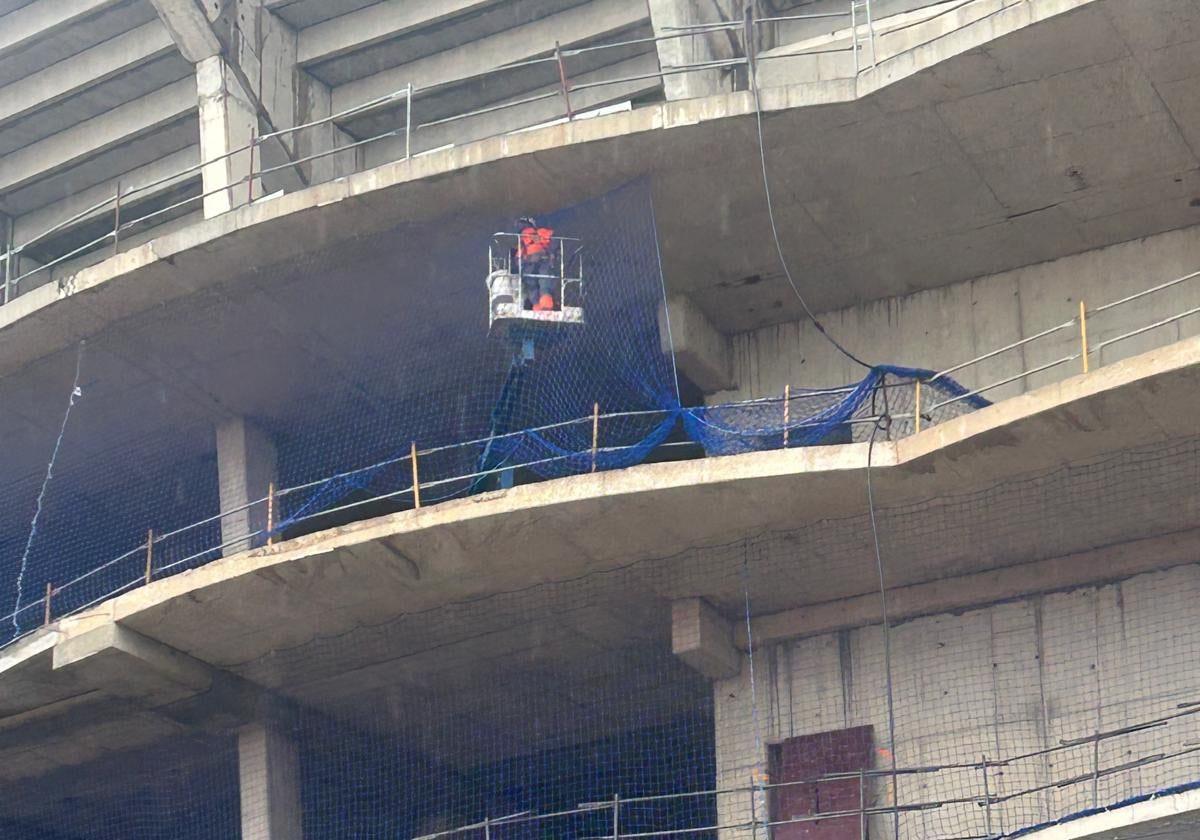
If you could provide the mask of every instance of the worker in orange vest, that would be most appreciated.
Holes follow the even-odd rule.
[[[536,281],[536,299],[532,304],[533,311],[550,311],[556,308],[554,290],[556,286],[557,274],[555,270],[553,228],[539,227],[532,217],[522,217],[518,222],[518,252],[522,278],[529,277],[531,281]]]

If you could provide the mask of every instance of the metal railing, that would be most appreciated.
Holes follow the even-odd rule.
[[[602,413],[597,402],[589,415],[504,434],[424,448],[413,442],[407,452],[363,467],[344,471],[287,488],[270,487],[267,495],[162,534],[149,531],[145,542],[70,580],[49,586],[42,598],[22,605],[0,620],[11,624],[30,613],[42,615],[46,624],[169,573],[215,560],[229,547],[248,548],[276,538],[283,528],[386,501],[404,500],[417,508],[461,494],[469,485],[501,475],[515,467],[562,468],[565,474],[593,471],[610,456],[636,449],[641,445],[601,446],[600,431],[613,421],[636,418],[651,424],[672,422],[683,416],[726,435],[741,435],[761,441],[779,433],[784,447],[789,447],[789,435],[824,425],[821,416],[803,416],[792,406],[801,398],[843,399],[855,389],[851,387],[807,390],[786,388],[781,395],[732,402],[695,409],[660,409]],[[1200,314],[1200,306],[1191,306],[1142,325],[1132,326],[1100,342],[1088,344],[1088,319],[1200,279],[1198,270],[1089,309],[1081,300],[1077,316],[942,370],[926,378],[880,384],[883,404],[846,420],[843,425],[869,427],[887,423],[889,431],[918,433],[937,421],[935,412],[1001,387],[1077,361],[1083,374],[1089,372],[1103,349]],[[550,455],[533,460],[435,477],[421,477],[422,465],[444,453],[464,454],[498,442],[511,443],[576,426],[590,432],[591,448]],[[1077,349],[936,402],[922,403],[922,399],[940,380],[1070,330]],[[381,470],[402,466],[412,474],[409,485],[344,504],[310,510],[304,505],[283,523],[280,516],[281,503],[290,496],[330,483],[377,474]],[[53,599],[88,583],[106,571],[130,565],[136,557],[145,557],[145,566],[98,597],[60,612],[53,609]],[[771,408],[780,414],[776,433],[762,428],[743,429],[717,425],[703,416],[727,410]],[[265,525],[228,539],[196,536],[205,528],[215,529],[223,518],[252,510]],[[165,563],[162,548],[172,541],[183,542],[189,537],[203,544]],[[906,390],[912,394],[911,410],[891,411],[887,407],[886,393]]]
[[[776,16],[663,29],[662,34],[571,48],[555,44],[549,54],[507,64],[470,78],[476,80],[536,65],[555,65],[558,84],[556,89],[414,124],[414,115],[419,109],[418,98],[471,81],[456,79],[419,86],[411,84],[320,119],[250,137],[250,142],[217,156],[132,187],[118,182],[112,195],[102,199],[18,243],[10,239],[5,243],[2,303],[9,302],[31,278],[52,273],[55,268],[109,245],[116,255],[124,238],[173,214],[180,214],[216,195],[227,195],[229,209],[255,201],[255,183],[270,175],[289,170],[303,171],[302,166],[332,156],[346,155],[389,138],[404,137],[403,161],[413,157],[414,140],[423,130],[556,98],[561,101],[561,117],[571,121],[583,115],[571,94],[682,74],[747,67],[757,60],[796,58],[810,53],[803,51],[782,56],[756,56],[756,28],[790,21],[844,19],[851,21],[851,45],[833,52],[855,52],[855,73],[859,68],[858,53],[869,48],[874,62],[874,29],[869,16],[870,0],[847,0],[846,11]],[[741,33],[743,56],[659,68],[656,72],[573,84],[568,59],[592,53],[699,36],[724,31]],[[345,144],[294,158],[283,140],[300,133],[391,108],[404,108],[403,125]],[[186,196],[163,207],[139,215],[129,213],[131,203],[159,194],[162,187],[203,177],[204,169],[229,165],[229,161],[243,156],[249,161],[244,175]],[[108,213],[112,213],[112,228],[35,267],[19,272],[20,257],[42,242],[77,225]],[[261,150],[271,140],[281,144],[288,161],[270,166],[263,165]],[[501,134],[529,129],[527,125],[505,127]],[[867,36],[859,37],[864,11]],[[814,48],[813,55],[831,51]],[[533,125],[544,123],[545,117],[534,120]]]

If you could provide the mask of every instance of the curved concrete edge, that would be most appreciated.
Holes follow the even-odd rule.
[[[37,775],[45,768],[85,762],[99,750],[126,749],[192,726],[245,721],[264,688],[234,676],[239,666],[267,655],[452,603],[559,583],[704,546],[739,546],[746,536],[864,514],[868,457],[878,505],[907,505],[1087,458],[1196,434],[1195,407],[1200,395],[1200,336],[997,404],[901,441],[753,453],[689,462],[655,464],[553,480],[378,518],[233,556],[152,583],[40,629],[0,652],[0,756],[37,748],[45,764],[8,764],[14,777]],[[956,571],[957,577],[896,576],[896,605],[907,614],[974,606],[998,593],[1011,597],[1115,575],[1126,576],[1194,561],[1199,529],[1150,537],[1130,561],[1120,546],[1099,547],[1066,557]],[[848,567],[845,579],[826,583],[808,607],[756,617],[755,636],[786,638],[818,631],[820,624],[870,623],[877,596],[858,598],[871,584]],[[80,741],[74,735],[104,721],[105,739]]]
[[[280,260],[317,250],[328,242],[385,229],[398,221],[387,212],[355,213],[352,205],[405,187],[507,160],[644,133],[748,116],[755,112],[754,96],[747,91],[656,104],[628,111],[485,139],[381,166],[238,209],[163,236],[33,290],[0,307],[0,376],[98,332],[111,322],[244,273],[247,262],[238,245],[250,233],[271,238],[271,252]],[[857,77],[761,89],[761,107],[767,112],[854,102],[866,98],[935,65],[1041,21],[1070,11],[1097,0],[1043,0],[1006,5],[1002,0],[982,0],[997,4],[994,13],[866,69]],[[322,214],[323,230],[306,229],[304,236],[289,235],[316,211],[331,206],[349,207],[341,220]],[[205,271],[180,271],[175,260],[185,260],[204,252]],[[80,302],[61,313],[64,303],[75,298]]]
[[[1200,790],[1188,790],[1150,798],[1146,800],[1018,835],[1026,840],[1083,840],[1088,837],[1097,840],[1136,840],[1140,838],[1165,840],[1195,837],[1200,830]]]
[[[280,575],[278,571],[374,541],[409,538],[436,541],[441,552],[450,553],[443,537],[470,527],[504,528],[507,521],[522,523],[553,515],[568,519],[588,516],[598,503],[613,509],[637,509],[678,492],[753,494],[753,488],[780,481],[814,505],[809,519],[835,518],[862,511],[866,501],[862,489],[868,464],[890,503],[903,503],[955,491],[965,475],[992,481],[1112,452],[1123,446],[1195,435],[1194,416],[1169,403],[1135,423],[1126,422],[1130,411],[1143,408],[1142,393],[1160,393],[1164,378],[1182,374],[1200,381],[1200,340],[1198,336],[1039,389],[958,418],[899,441],[761,452],[684,462],[643,465],[610,472],[568,477],[443,503],[433,507],[397,513],[216,560],[204,566],[136,589],[53,625],[64,640],[107,623],[128,621],[182,598],[201,602],[205,591],[256,575]],[[1079,425],[1096,401],[1113,403],[1115,394],[1137,388],[1120,406],[1116,426],[1141,430],[1137,440]],[[719,544],[761,524],[741,522],[734,515],[725,530],[673,550]],[[10,647],[5,658],[12,663],[48,643],[37,634]],[[846,479],[854,489],[852,496],[840,496],[823,509],[816,506],[829,489],[844,490]],[[1046,430],[1065,426],[1078,441],[1070,445]],[[538,569],[517,570],[542,581],[556,579]],[[1018,434],[1031,451],[1022,457],[1013,452]],[[1194,403],[1197,392],[1178,389],[1181,400]],[[638,557],[663,556],[649,546]],[[612,563],[630,561],[626,555],[609,558]],[[496,569],[498,579],[513,570]]]

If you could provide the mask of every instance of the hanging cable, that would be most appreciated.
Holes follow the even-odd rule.
[[[16,635],[20,634],[19,614],[24,581],[27,571],[29,557],[49,483],[53,476],[54,467],[62,444],[69,419],[77,398],[82,394],[79,384],[85,341],[79,341],[75,371],[67,405],[36,501],[35,509],[20,562],[16,584],[16,599],[12,616],[13,629]]]
[[[876,518],[872,480],[873,452],[877,433],[890,424],[890,417],[884,414],[874,426],[868,445],[866,476],[868,508],[878,575],[883,634],[885,677],[891,778],[892,782],[894,837],[899,837],[898,768],[896,754],[894,698],[891,658],[890,620],[888,612],[885,575]]]
[[[766,159],[761,101],[757,78],[753,32],[754,2],[750,0],[745,7],[746,20],[745,31],[745,41],[746,63],[750,87],[753,94],[762,180],[767,211],[774,244],[785,276],[806,315],[818,332],[844,356],[856,364],[869,369],[873,367],[851,352],[830,334],[811,308],[793,277],[783,250],[774,211]]]
[[[751,618],[752,614],[749,584],[749,567],[750,545],[749,540],[744,540],[743,547],[742,579],[744,596],[744,617],[747,636],[747,650],[748,674],[751,697],[752,724],[754,732],[756,764],[755,774],[752,783],[751,797],[760,796],[765,789],[762,764],[764,749],[764,740],[761,732],[754,658],[755,652]],[[769,824],[769,816],[765,817]]]

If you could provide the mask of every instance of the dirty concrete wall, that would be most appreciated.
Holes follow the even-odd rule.
[[[1200,226],[1177,230],[902,297],[887,298],[821,315],[827,330],[852,351],[869,362],[945,369],[1077,317],[1080,297],[1092,309],[1200,269]],[[733,372],[737,388],[711,396],[711,403],[781,394],[785,386],[820,387],[844,384],[862,378],[862,369],[840,355],[808,322],[792,322],[732,336]],[[1094,349],[1110,338],[1200,306],[1199,277],[1088,318],[1089,343]],[[1077,324],[1056,333],[953,374],[962,384],[975,389],[1079,352],[1080,340]],[[1102,348],[1090,358],[1094,368],[1200,333],[1200,314],[1174,322]],[[985,394],[994,401],[1080,372],[1078,361],[1021,378]]]
[[[945,800],[984,798],[982,766],[899,775],[900,804],[947,803],[901,815],[902,837],[983,836],[988,817],[996,834],[1200,778],[1200,753],[1170,757],[1200,739],[1200,715],[1184,715],[1162,726],[1102,739],[1096,755],[1090,742],[1064,748],[1063,743],[1180,712],[1180,705],[1200,701],[1200,621],[1200,566],[1186,566],[1165,572],[1141,575],[1116,584],[1030,598],[955,615],[939,615],[899,624],[890,629],[896,760],[900,769],[1000,762],[1057,746],[1055,751],[991,767],[987,778],[991,807]],[[875,770],[890,769],[885,663],[882,627],[872,626],[772,645],[755,652],[753,694],[749,661],[744,659],[741,676],[714,683],[718,788],[746,787],[770,744],[792,737],[863,725],[874,726]],[[750,820],[749,793],[723,794],[719,805],[722,826]],[[867,807],[884,807],[893,802],[889,775],[867,781]],[[892,816],[872,816],[870,837],[893,837]],[[1166,757],[1124,770],[1113,769],[1158,754]],[[749,837],[751,832],[731,828],[725,837]],[[1047,789],[1003,799],[1045,785]],[[1094,780],[1094,757],[1102,772]]]

